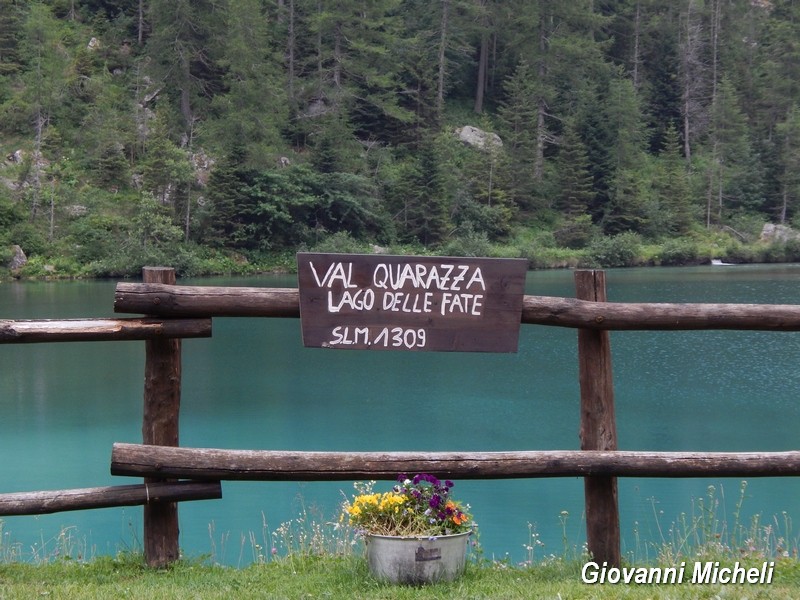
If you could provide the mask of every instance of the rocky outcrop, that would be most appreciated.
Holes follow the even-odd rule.
[[[767,223],[763,226],[760,238],[761,242],[774,243],[785,243],[789,241],[800,239],[800,232],[785,225]]]
[[[18,245],[12,245],[12,255],[11,259],[8,264],[8,268],[12,270],[16,270],[20,268],[26,264],[28,260],[22,248]]]
[[[476,127],[468,125],[455,130],[456,136],[464,143],[471,146],[484,150],[494,147],[499,148],[503,146],[502,140],[497,134],[485,131]]]

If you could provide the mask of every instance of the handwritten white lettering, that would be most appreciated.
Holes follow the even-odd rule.
[[[373,337],[368,327],[335,326],[331,332],[331,338],[326,345],[330,347],[360,345],[370,347],[395,348],[402,349],[420,349],[425,348],[427,341],[427,333],[425,329],[395,327],[391,328],[387,327],[381,328]]]
[[[372,310],[375,300],[375,294],[374,290],[368,288],[366,289],[359,289],[355,292],[351,292],[346,290],[339,296],[335,296],[333,291],[328,291],[328,311],[332,313],[338,313],[344,307],[356,311],[367,311]]]
[[[381,263],[374,268],[372,280],[373,286],[378,289],[393,290],[409,287],[425,290],[454,291],[470,291],[474,288],[485,292],[486,287],[481,268],[476,266],[444,264],[436,265],[427,265],[419,263],[409,263],[392,265]]]
[[[416,313],[428,313],[432,312],[433,292],[417,293],[393,292],[383,292],[382,309],[388,311],[393,312]]]
[[[335,262],[330,264],[324,276],[321,281],[313,263],[309,262],[311,270],[318,287],[323,287],[332,288],[334,283],[338,281],[346,288],[354,288],[359,286],[352,283],[352,263],[347,263],[346,269],[343,263]]]
[[[448,292],[443,293],[440,308],[440,314],[444,316],[456,313],[460,313],[475,316],[480,316],[482,307],[483,295],[462,293],[455,294]]]

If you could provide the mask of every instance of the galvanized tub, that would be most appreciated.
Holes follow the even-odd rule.
[[[378,579],[396,584],[419,585],[441,581],[452,581],[464,572],[465,567],[467,544],[471,531],[450,535],[409,537],[387,536],[369,534],[365,536],[366,555],[370,572]]]

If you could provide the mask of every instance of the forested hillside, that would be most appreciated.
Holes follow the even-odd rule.
[[[391,251],[527,257],[533,266],[680,264],[719,258],[734,260],[800,260],[800,241],[758,242],[764,224],[800,222],[800,1],[781,0],[0,0],[0,267],[10,262],[17,244],[29,258],[19,274],[135,275],[143,264],[169,264],[188,274],[250,270],[290,263],[296,249],[371,251],[376,245]]]

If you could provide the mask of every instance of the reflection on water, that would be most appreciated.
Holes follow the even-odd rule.
[[[579,427],[576,332],[569,329],[524,325],[518,354],[347,352],[302,348],[298,320],[214,318],[212,339],[184,340],[180,442],[184,446],[256,449],[335,450],[488,450],[577,449]],[[613,332],[611,337],[620,448],[633,450],[796,450],[800,405],[797,401],[799,333],[710,332]],[[0,413],[3,425],[0,449],[4,457],[0,492],[101,486],[133,482],[108,474],[112,442],[140,442],[144,347],[141,342],[1,345]],[[343,495],[353,492],[348,482],[320,483],[224,482],[222,500],[183,503],[180,508],[182,549],[189,556],[209,555],[235,565],[252,559],[251,533],[266,546],[263,534],[306,510],[330,521]],[[579,548],[583,545],[583,486],[580,478],[456,482],[455,493],[470,504],[481,529],[480,541],[488,555],[523,560],[531,526],[544,544],[536,553],[561,555],[565,544]],[[610,301],[797,303],[800,266],[777,266],[610,270],[606,275]],[[634,528],[653,541],[713,485],[724,492],[730,512],[738,498],[738,479],[623,479],[618,486],[625,552],[635,549]],[[25,552],[34,552],[66,526],[72,526],[89,553],[110,553],[140,543],[141,508],[131,507],[3,519],[2,544],[19,543]],[[113,315],[114,282],[28,282],[0,285],[0,318],[62,318]],[[797,508],[800,491],[796,478],[750,480],[743,513],[769,516]],[[575,296],[571,271],[530,272],[526,293],[549,296]],[[181,284],[295,287],[294,277],[187,280]]]

